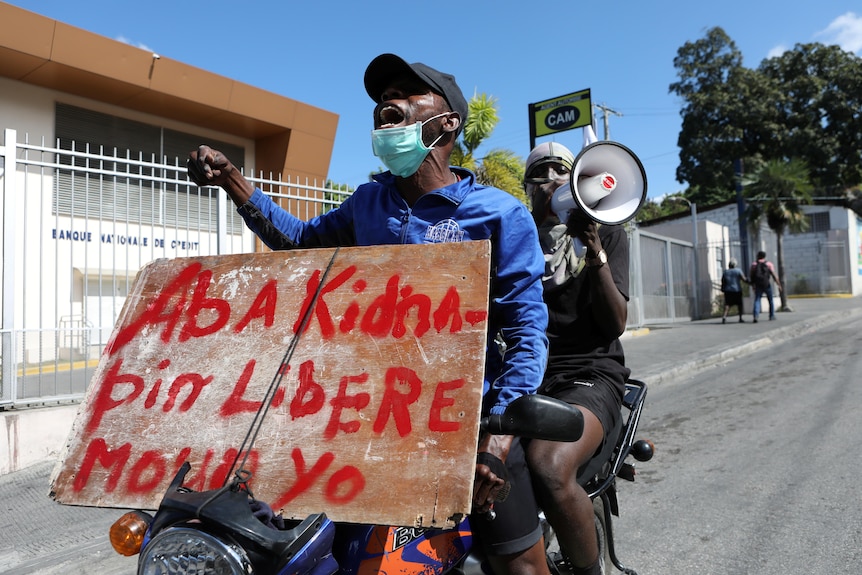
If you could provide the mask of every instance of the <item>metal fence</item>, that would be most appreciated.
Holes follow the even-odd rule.
[[[17,132],[6,129],[0,151],[0,222],[2,313],[0,369],[0,409],[81,401],[139,269],[158,258],[244,253],[262,249],[252,233],[247,230],[224,193],[214,188],[199,188],[187,181],[184,160],[168,162],[99,150],[75,152],[56,145],[17,143]],[[632,229],[631,300],[629,306],[629,326],[689,320],[691,316],[690,245]],[[306,220],[339,205],[349,193],[307,181],[302,183],[269,178],[251,178],[254,183],[296,216]]]
[[[213,255],[251,252],[260,248],[224,193],[214,188],[198,188],[187,180],[184,159],[170,162],[102,150],[71,151],[55,145],[19,143],[15,130],[5,130],[0,152],[0,219],[3,228],[0,235],[2,308],[0,375],[0,408],[81,400],[138,270],[157,258]],[[340,204],[347,192],[319,186],[317,182],[250,178],[290,212],[307,219]]]

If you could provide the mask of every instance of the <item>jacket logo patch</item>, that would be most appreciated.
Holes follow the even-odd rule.
[[[461,242],[464,238],[464,232],[456,221],[449,219],[445,219],[433,225],[429,225],[424,236],[425,243],[444,243]]]

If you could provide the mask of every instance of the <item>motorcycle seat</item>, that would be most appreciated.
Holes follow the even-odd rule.
[[[592,458],[578,470],[577,480],[580,485],[584,486],[600,472],[605,464],[610,464],[612,455],[617,447],[621,436],[623,425],[623,417],[621,413],[615,423],[614,427],[600,448]]]

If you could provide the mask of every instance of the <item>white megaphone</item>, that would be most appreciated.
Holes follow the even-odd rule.
[[[597,141],[585,146],[576,158],[570,174],[570,181],[556,190],[551,198],[551,209],[563,223],[567,221],[571,210],[580,209],[591,219],[599,223],[611,225],[627,222],[637,214],[646,198],[647,188],[646,175],[642,164],[635,154],[625,146],[611,141]]]

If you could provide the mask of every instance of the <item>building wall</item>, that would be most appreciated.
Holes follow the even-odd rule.
[[[58,102],[131,120],[233,144],[245,148],[245,159],[235,158],[250,173],[264,173],[309,180],[312,185],[326,181],[339,116],[325,110],[279,95],[98,35],[0,1],[0,132],[14,129],[16,142],[2,141],[0,145],[15,150],[15,143],[55,147],[55,107]],[[17,346],[26,363],[40,363],[55,357],[56,341],[37,330],[62,326],[65,318],[92,315],[92,307],[101,307],[110,315],[116,315],[130,283],[141,266],[155,258],[215,253],[216,234],[158,227],[147,221],[111,221],[90,213],[86,219],[57,215],[53,208],[56,167],[33,165],[12,170],[6,165],[4,189],[16,193],[15,199],[5,198],[0,208],[8,213],[3,220],[16,241],[2,247],[4,275],[21,295],[14,299],[14,326],[23,332]],[[153,249],[156,237],[169,243],[176,239],[179,246],[200,245],[202,249]],[[256,244],[248,231],[229,251],[252,251]],[[99,294],[109,290],[101,305],[87,295],[87,285],[99,285]],[[116,239],[150,240],[150,245],[117,246]],[[56,238],[63,232],[92,237],[92,242]],[[41,162],[55,163],[57,154],[44,153]],[[37,272],[40,281],[21,286]],[[40,156],[40,152],[18,152],[14,153]]]
[[[851,274],[854,294],[862,293],[862,219],[854,213],[848,211],[847,214],[849,224],[848,235],[848,240],[851,252],[850,258],[851,264]]]
[[[0,1],[0,77],[132,111],[208,129],[216,128],[221,132],[268,145],[268,151],[255,165],[256,170],[325,182],[339,117],[328,111],[221,76],[148,51],[97,35]]]
[[[808,294],[849,293],[856,295],[862,293],[862,236],[862,221],[850,210],[837,206],[802,206],[806,213],[829,213],[829,230],[803,233],[784,233],[785,286],[789,295]],[[742,251],[737,207],[735,203],[698,212],[698,252],[700,259],[709,262],[709,269],[700,272],[709,274],[709,278],[701,277],[701,288],[706,280],[719,283],[722,271],[731,257],[736,257],[741,267],[747,257],[749,265],[759,250],[765,251],[769,260],[777,264],[777,240],[774,233],[763,223],[756,235],[747,230],[749,246],[747,254]],[[646,226],[646,230],[687,241],[693,241],[691,216],[687,214],[674,219]],[[718,227],[711,230],[710,224]]]
[[[52,210],[54,187],[53,169],[40,170],[4,174],[9,180],[8,189],[18,191],[18,217],[12,220],[16,227],[14,237],[21,239],[7,249],[14,249],[14,274],[20,279],[33,272],[35,262],[72,262],[72,266],[44,265],[38,294],[29,290],[29,297],[16,298],[16,327],[23,330],[36,330],[45,325],[59,327],[65,318],[84,317],[87,305],[84,287],[87,281],[95,281],[110,287],[116,297],[104,300],[106,306],[114,308],[120,306],[137,272],[144,264],[160,254],[146,248],[127,250],[119,249],[112,243],[98,241],[100,236],[107,234],[119,237],[147,238],[166,237],[177,233],[134,222],[87,221],[54,214]],[[53,147],[55,143],[55,102],[61,102],[133,120],[234,143],[246,149],[245,165],[254,168],[255,140],[177,121],[6,78],[0,77],[0,129],[15,129],[17,143]],[[55,340],[43,337],[37,345],[31,337],[24,349],[24,362],[35,364],[55,356]],[[93,241],[57,240],[57,234],[69,232],[92,235]],[[113,316],[120,310],[106,307],[96,317],[90,309],[86,315],[98,322],[109,310]],[[178,251],[174,255],[198,255],[194,250]],[[255,249],[250,237],[246,244],[249,250]],[[56,161],[49,153],[44,160]]]
[[[55,103],[60,102],[144,123],[212,138],[245,147],[246,153],[243,163],[251,169],[255,169],[256,143],[254,139],[239,136],[229,132],[220,131],[126,108],[52,89],[48,89],[7,78],[0,77],[0,129],[13,129],[17,131],[19,143],[39,144],[43,142],[48,146],[53,146],[55,142]]]
[[[59,406],[48,409],[35,409],[5,412],[0,412],[0,475],[13,472],[43,461],[57,458],[60,454],[77,415],[78,405]]]
[[[32,143],[39,143],[41,138],[46,138],[48,144],[52,143],[54,131],[54,118],[53,109],[55,94],[51,91],[6,78],[0,77],[0,128],[18,130],[20,135],[30,134]]]
[[[0,255],[0,287],[3,304],[2,356],[0,382],[0,405],[28,406],[79,400],[89,380],[86,370],[94,368],[128,296],[134,295],[134,277],[143,266],[156,259],[247,253],[255,250],[254,238],[224,193],[215,188],[197,188],[174,163],[161,164],[120,153],[105,155],[46,145],[24,144],[14,129],[5,129],[0,135]],[[296,204],[309,204],[318,214],[347,197],[324,188],[308,186],[295,181],[258,183],[263,186],[292,191],[279,196],[297,213]],[[126,126],[131,132],[118,131],[117,139],[125,139],[125,133],[150,132],[145,126]],[[184,148],[189,138],[179,136],[171,150]],[[87,123],[70,131],[64,126],[64,134],[86,129]],[[314,200],[318,195],[327,197],[325,201]]]
[[[785,271],[785,284],[790,293],[810,293],[810,289],[818,289],[820,282],[815,280],[821,272],[821,266],[823,250],[820,234],[799,234],[785,238],[784,245],[786,252],[793,254],[792,261]]]

